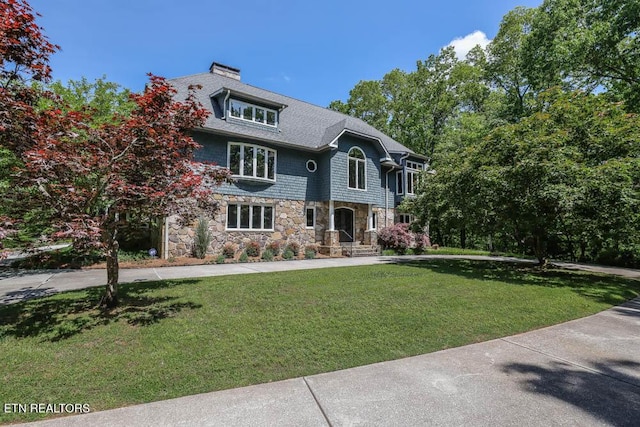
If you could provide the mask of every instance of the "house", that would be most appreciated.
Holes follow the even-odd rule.
[[[322,253],[336,256],[357,246],[377,249],[377,229],[405,219],[395,210],[403,197],[413,193],[419,172],[426,169],[426,159],[359,119],[243,83],[240,79],[240,70],[214,62],[209,72],[168,80],[178,90],[177,99],[184,99],[190,85],[198,85],[197,98],[211,113],[204,126],[195,130],[193,137],[202,147],[196,154],[196,160],[211,161],[231,169],[235,183],[221,185],[215,192],[221,208],[212,215],[210,223],[213,238],[210,253],[220,253],[225,242],[233,242],[241,248],[251,241],[258,241],[262,247],[270,241],[295,242],[302,246],[317,245]],[[162,252],[165,257],[190,255],[194,230],[179,225],[175,218],[166,218],[163,234]]]

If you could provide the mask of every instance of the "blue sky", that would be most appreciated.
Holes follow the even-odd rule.
[[[63,49],[52,57],[53,77],[64,82],[83,77],[93,80],[102,76],[134,91],[142,90],[147,79],[147,71],[168,78],[206,72],[213,60],[241,69],[243,82],[323,106],[336,99],[347,100],[349,91],[358,81],[378,79],[394,68],[413,71],[417,60],[425,59],[453,41],[475,33],[476,39],[494,38],[503,15],[517,6],[537,7],[542,0],[455,0],[433,1],[325,0],[321,1],[263,0],[220,1],[216,0],[30,0],[33,9],[42,15],[38,21],[51,41]]]

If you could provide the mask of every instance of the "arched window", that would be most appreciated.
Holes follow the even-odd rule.
[[[348,187],[350,188],[364,190],[366,189],[366,165],[365,156],[363,152],[360,148],[354,147],[348,151]]]

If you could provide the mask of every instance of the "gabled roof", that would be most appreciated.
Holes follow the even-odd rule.
[[[185,99],[189,85],[199,85],[203,87],[196,91],[196,97],[202,105],[213,113],[207,120],[202,130],[237,136],[242,136],[283,145],[294,146],[302,149],[318,151],[330,148],[344,132],[379,142],[382,151],[388,153],[416,153],[361,120],[341,113],[243,83],[236,79],[212,73],[202,73],[168,80],[178,90],[177,99]],[[271,129],[264,126],[240,123],[223,119],[224,113],[221,109],[225,97],[229,92],[232,97],[243,97],[248,101],[253,100],[266,106],[277,107],[280,111],[278,129]]]

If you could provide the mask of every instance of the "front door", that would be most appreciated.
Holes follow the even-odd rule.
[[[346,208],[337,208],[334,213],[335,217],[335,227],[339,232],[339,242],[354,242],[354,214],[353,210]]]

